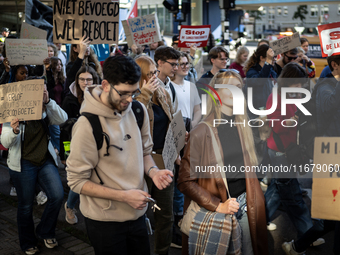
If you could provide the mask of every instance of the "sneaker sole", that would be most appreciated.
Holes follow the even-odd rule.
[[[171,242],[170,247],[175,248],[181,249],[183,247],[174,243],[172,243]]]
[[[54,244],[50,244],[45,241],[47,240],[44,240],[45,246],[48,248],[52,249],[56,247],[57,245],[58,247],[58,243]]]

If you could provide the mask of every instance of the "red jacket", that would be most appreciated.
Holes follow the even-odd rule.
[[[277,147],[273,137],[273,131],[279,135],[284,146],[284,148],[287,148],[290,143],[296,143],[297,139],[297,127],[285,127],[281,124],[282,120],[289,119],[294,116],[297,109],[296,105],[292,104],[287,104],[286,107],[286,115],[282,116],[281,113],[281,97],[278,93],[278,101],[276,110],[271,114],[267,116],[267,119],[279,119],[279,121],[273,121],[273,124],[272,131],[269,138],[267,140],[267,147],[275,151],[280,151]],[[270,94],[267,101],[266,105],[266,109],[270,109],[272,105],[272,100],[273,94]],[[270,121],[268,125],[272,126],[272,121]],[[284,125],[288,125],[284,122],[283,123]]]

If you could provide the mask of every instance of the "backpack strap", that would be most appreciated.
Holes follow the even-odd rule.
[[[172,95],[173,103],[175,102],[176,94],[175,89],[171,81],[169,84]]]
[[[132,103],[132,110],[135,116],[137,123],[138,126],[141,131],[143,125],[144,119],[144,111],[142,106],[141,103],[136,100],[133,100]]]

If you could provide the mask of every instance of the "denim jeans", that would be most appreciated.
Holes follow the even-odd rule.
[[[39,167],[32,164],[26,160],[21,160],[21,172],[9,171],[15,186],[18,198],[17,220],[20,245],[21,249],[24,251],[37,245],[37,240],[36,236],[44,239],[55,238],[55,230],[58,216],[63,200],[63,195],[64,195],[62,183],[57,169],[53,160],[49,158],[43,165]],[[36,229],[36,234],[35,236],[33,217],[33,204],[35,196],[35,190],[36,184],[37,182],[46,194],[48,198],[41,220]]]
[[[96,255],[133,255],[137,254],[142,255],[150,255],[150,249],[149,240],[145,220],[145,215],[135,220],[131,221],[119,222],[106,222],[98,221],[87,218],[85,218],[85,222],[88,236],[90,240],[91,244],[94,248]]]
[[[58,151],[59,153],[60,151],[60,127],[57,125],[49,125],[49,131],[51,139],[52,144]]]
[[[295,227],[297,231],[298,237],[301,237],[307,230],[313,226],[313,225],[309,209],[308,208],[303,199],[301,191],[300,186],[296,178],[290,179],[279,179],[273,178],[265,194],[266,206],[266,212],[267,222],[271,221],[271,218],[280,205],[282,203],[288,215]],[[268,151],[272,165],[277,166],[283,165],[284,166],[288,166],[288,163],[286,159],[285,155],[277,155],[276,151],[269,149]]]
[[[173,205],[174,215],[178,216],[182,216],[183,214],[184,199],[184,195],[179,191],[177,187],[177,183],[179,167],[176,163],[175,165],[175,169],[174,184],[174,190]]]
[[[71,190],[70,189],[68,196],[67,203],[67,207],[71,209],[74,209],[76,204],[79,199],[79,194],[74,192]]]
[[[239,204],[239,209],[235,216],[237,219],[240,225],[242,233],[242,254],[245,255],[254,255],[253,250],[250,232],[248,219],[247,212],[247,208],[246,191],[239,196],[237,197],[237,201]]]

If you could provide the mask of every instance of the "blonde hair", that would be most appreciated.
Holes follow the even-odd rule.
[[[305,52],[303,48],[301,47],[297,47],[297,49],[298,53],[302,53],[305,54]]]
[[[251,127],[248,124],[248,117],[246,113],[242,115],[235,115],[235,123],[245,123],[245,125],[240,125],[239,132],[240,130],[240,136],[244,142],[245,147],[244,150],[245,156],[249,156],[251,164],[255,166],[258,164],[256,155],[253,135]],[[227,72],[219,72],[215,74],[211,81],[209,85],[214,88],[216,84],[228,84],[229,78],[237,78],[240,82],[242,86],[244,86],[243,81],[240,75],[234,71],[230,70],[225,71]],[[208,96],[207,103],[207,117],[213,114],[215,119],[221,119],[222,112],[221,111],[221,106],[219,103],[217,104],[214,103],[212,98]],[[246,99],[244,100],[245,104],[245,109],[247,109]]]
[[[249,53],[249,51],[247,47],[246,46],[243,46],[239,47],[239,48],[236,55],[235,62],[239,64],[243,64],[241,60],[241,56],[246,53],[250,54]]]

